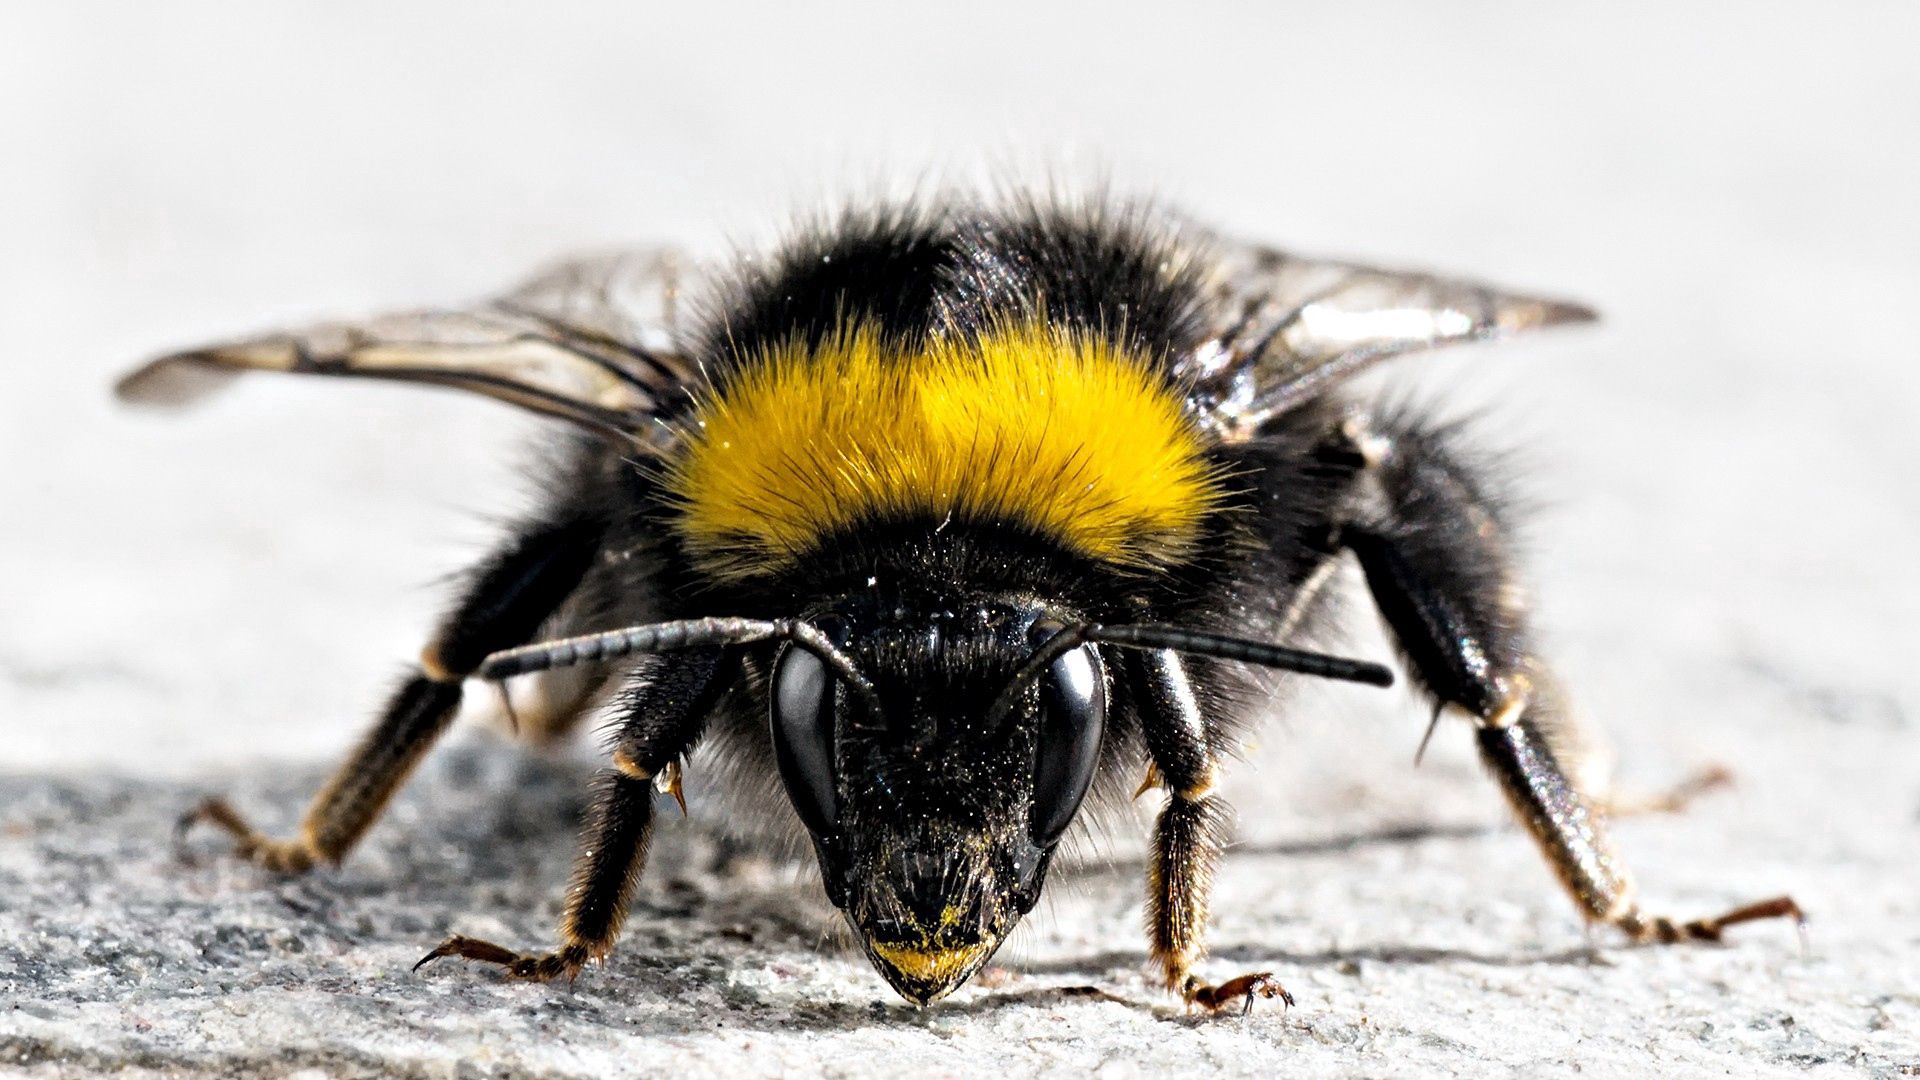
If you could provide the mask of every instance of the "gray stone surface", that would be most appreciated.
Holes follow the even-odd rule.
[[[1300,1004],[1212,1021],[1186,1015],[1145,982],[1138,928],[1139,864],[1133,844],[1116,842],[1108,860],[1057,882],[1034,927],[955,998],[927,1011],[893,997],[859,957],[836,947],[837,927],[816,886],[787,863],[722,841],[711,827],[717,809],[695,779],[692,818],[666,821],[621,950],[570,985],[505,984],[494,973],[455,962],[412,973],[408,965],[452,930],[529,944],[550,940],[579,806],[582,762],[532,759],[483,737],[436,757],[365,847],[339,871],[283,881],[215,857],[182,866],[169,851],[169,819],[199,791],[226,790],[267,821],[284,826],[321,775],[310,767],[207,777],[192,784],[100,778],[0,781],[0,1068],[73,1075],[107,1069],[283,1073],[311,1065],[333,1075],[619,1075],[670,1063],[674,1069],[848,1074],[1097,1071],[1103,1075],[1155,1075],[1176,1070],[1403,1076],[1405,1073],[1902,1075],[1920,1065],[1920,979],[1916,979],[1914,783],[1880,771],[1896,749],[1911,750],[1915,733],[1871,711],[1813,721],[1798,736],[1779,740],[1767,754],[1734,750],[1749,779],[1743,793],[1711,800],[1684,818],[1626,822],[1622,832],[1655,894],[1692,912],[1790,886],[1815,914],[1810,954],[1784,925],[1757,925],[1723,947],[1625,949],[1587,939],[1522,836],[1502,827],[1492,795],[1467,762],[1448,752],[1413,776],[1406,761],[1406,738],[1354,740],[1385,757],[1291,750],[1315,765],[1263,768],[1260,790],[1242,784],[1243,841],[1228,861],[1219,889],[1214,970],[1273,969],[1291,986]],[[1809,770],[1781,742],[1835,757],[1835,767]],[[1779,692],[1750,688],[1754,708]]]
[[[859,14],[771,4],[591,5],[592,23],[445,3],[410,7],[59,4],[9,8],[0,43],[0,599],[0,1073],[481,1075],[1033,1073],[1335,1075],[1900,1075],[1920,1066],[1920,568],[1920,366],[1920,149],[1920,10],[1901,2],[1631,8],[1402,2],[1360,5],[1100,5],[1098,20],[1060,6],[1014,3]],[[470,722],[342,869],[287,883],[211,857],[183,867],[166,850],[171,818],[199,793],[227,791],[264,823],[287,828],[427,626],[441,594],[427,583],[471,557],[521,498],[507,464],[534,429],[488,404],[404,391],[263,380],[182,421],[122,415],[104,397],[110,374],[151,349],[319,312],[459,298],[500,284],[555,251],[633,239],[758,237],[798,199],[875,176],[976,173],[974,161],[1094,162],[1221,225],[1314,250],[1458,269],[1589,299],[1609,316],[1598,331],[1400,364],[1394,383],[1490,412],[1489,442],[1520,447],[1540,512],[1530,548],[1548,650],[1618,751],[1623,784],[1648,791],[1713,762],[1741,779],[1685,816],[1623,822],[1622,841],[1651,901],[1683,915],[1790,890],[1814,916],[1808,955],[1785,926],[1749,926],[1723,948],[1634,949],[1586,936],[1452,729],[1412,768],[1423,712],[1400,695],[1319,689],[1268,725],[1231,781],[1241,835],[1220,879],[1214,972],[1271,967],[1300,1006],[1211,1022],[1186,1017],[1143,979],[1138,817],[1117,819],[987,974],[934,1010],[910,1010],[848,953],[803,869],[721,841],[727,809],[696,767],[688,821],[667,820],[624,947],[572,986],[515,986],[458,963],[410,974],[411,961],[449,930],[540,944],[552,932],[590,746],[529,758]],[[1349,648],[1385,653],[1362,607]]]

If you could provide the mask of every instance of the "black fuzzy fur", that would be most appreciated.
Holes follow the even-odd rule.
[[[1186,263],[1173,231],[1146,205],[1095,203],[1080,206],[1023,197],[994,206],[920,199],[852,209],[800,233],[767,257],[743,261],[722,284],[705,328],[694,336],[695,355],[722,384],[727,372],[790,340],[812,345],[849,324],[871,323],[892,339],[913,342],[935,333],[972,337],[1008,320],[1025,321],[1040,315],[1054,325],[1104,337],[1139,355],[1167,360],[1194,344],[1200,332],[1202,307],[1197,268]]]
[[[1203,523],[1200,550],[1183,565],[1146,573],[1095,563],[1015,524],[895,520],[866,522],[824,540],[796,567],[744,587],[705,579],[669,544],[660,544],[658,617],[818,615],[852,595],[907,596],[909,604],[963,609],[1011,595],[1038,596],[1056,611],[1107,622],[1154,621],[1256,637],[1273,627],[1317,566],[1330,556],[1327,534],[1357,470],[1353,460],[1327,448],[1337,413],[1311,404],[1271,423],[1260,440],[1214,452],[1229,481],[1221,508]],[[720,289],[698,358],[717,380],[789,337],[816,342],[853,312],[876,318],[891,335],[978,334],[1002,320],[1042,313],[1051,323],[1102,336],[1149,358],[1172,359],[1194,345],[1204,311],[1197,270],[1179,257],[1174,233],[1146,208],[1110,204],[1068,205],[1027,197],[999,205],[897,205],[849,212],[734,276]],[[1241,742],[1244,721],[1272,701],[1276,678],[1200,658],[1189,663],[1214,752],[1228,753]],[[1111,803],[1143,752],[1130,687],[1115,685],[1099,802]],[[729,751],[754,763],[730,770],[743,776],[770,762],[764,750],[764,687],[737,699],[747,714],[714,730]],[[674,508],[655,499],[632,514],[655,537],[671,536]],[[990,699],[996,668],[978,671],[980,688],[949,686],[952,693]],[[772,649],[760,649],[749,670],[769,670]],[[1107,650],[1110,670],[1118,673],[1119,651]]]
[[[852,629],[849,650],[872,677],[889,715],[844,721],[837,752],[842,808],[839,834],[815,838],[828,891],[870,939],[900,938],[931,910],[959,910],[961,938],[996,942],[1037,896],[1051,855],[1026,841],[1039,722],[1036,694],[1002,731],[976,723],[1029,648],[1024,627],[1038,611],[1063,621],[1156,622],[1255,637],[1275,633],[1315,568],[1332,556],[1331,533],[1352,488],[1359,461],[1336,445],[1336,411],[1311,404],[1273,422],[1255,442],[1215,450],[1227,490],[1219,508],[1203,522],[1198,552],[1179,566],[1144,573],[1089,561],[1047,537],[1006,523],[896,519],[865,522],[822,541],[788,570],[745,582],[707,579],[672,543],[675,508],[653,492],[613,517],[634,530],[612,540],[627,551],[650,551],[643,593],[659,600],[649,618],[830,616]],[[853,317],[875,320],[890,336],[977,335],[1007,321],[1040,317],[1169,365],[1196,342],[1204,312],[1197,268],[1181,261],[1174,235],[1137,207],[1065,207],[1021,199],[1004,206],[899,206],[855,212],[755,263],[721,288],[697,358],[723,394],[727,376],[787,340],[818,341]],[[746,677],[709,731],[749,804],[767,791],[774,769],[765,722],[774,647],[744,649]],[[1229,754],[1272,698],[1277,679],[1196,657],[1187,663],[1204,730],[1191,768]],[[1132,785],[1146,751],[1138,684],[1122,678],[1124,652],[1103,648],[1109,710],[1094,803],[1112,805]],[[670,655],[651,668],[655,678],[675,679],[680,661]],[[888,973],[910,997],[942,991]],[[992,837],[984,852],[967,840]]]

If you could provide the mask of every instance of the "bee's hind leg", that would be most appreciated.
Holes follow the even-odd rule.
[[[1583,914],[1592,922],[1614,926],[1636,941],[1718,940],[1727,926],[1759,919],[1802,916],[1798,905],[1785,896],[1740,906],[1711,918],[1682,921],[1646,912],[1636,900],[1633,882],[1607,836],[1605,811],[1573,770],[1579,744],[1550,675],[1530,654],[1522,594],[1515,581],[1499,506],[1478,474],[1449,447],[1450,432],[1398,424],[1371,440],[1374,506],[1340,531],[1343,544],[1357,555],[1377,604],[1415,678],[1440,708],[1462,712],[1473,722],[1480,756]]]
[[[679,763],[695,744],[718,700],[731,685],[740,660],[736,652],[724,647],[685,650],[659,657],[621,706],[624,717],[611,742],[614,767],[597,775],[588,815],[580,840],[560,930],[560,947],[548,953],[524,953],[482,940],[452,935],[415,964],[417,968],[442,957],[458,957],[501,965],[511,977],[543,981],[576,974],[589,960],[601,959],[611,950],[624,921],[631,893],[643,866],[655,816],[655,789],[679,798]]]
[[[222,798],[207,799],[179,819],[178,831],[182,836],[197,823],[213,824],[233,837],[238,855],[260,866],[283,873],[302,873],[320,862],[337,863],[375,821],[402,782],[448,726],[462,699],[461,682],[489,653],[524,643],[575,589],[596,557],[602,530],[598,522],[566,520],[527,527],[477,570],[461,603],[443,623],[435,641],[423,653],[419,668],[394,692],[380,718],[311,803],[296,837],[278,840],[256,831]]]
[[[1149,785],[1156,779],[1165,787],[1167,801],[1156,822],[1149,871],[1147,914],[1151,950],[1167,989],[1179,993],[1188,1004],[1217,1012],[1238,1005],[1250,1010],[1256,997],[1279,998],[1291,1007],[1293,998],[1269,972],[1251,973],[1212,985],[1192,973],[1204,954],[1211,887],[1231,816],[1227,803],[1213,792],[1216,760],[1205,720],[1182,659],[1171,650],[1131,653],[1125,662],[1152,764]]]
[[[1608,818],[1677,814],[1685,812],[1704,796],[1732,787],[1736,781],[1733,772],[1725,766],[1711,765],[1699,769],[1668,788],[1649,792],[1624,792],[1609,790],[1603,795],[1595,794],[1592,801]]]

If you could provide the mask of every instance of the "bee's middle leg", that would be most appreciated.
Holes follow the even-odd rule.
[[[376,820],[400,785],[449,725],[462,699],[462,681],[489,653],[524,643],[579,585],[597,553],[601,531],[598,523],[566,520],[528,527],[478,569],[465,595],[421,657],[420,667],[394,692],[380,718],[310,804],[296,837],[280,840],[256,831],[224,798],[208,798],[181,818],[177,829],[182,833],[199,823],[213,824],[233,837],[238,855],[261,866],[284,873],[301,873],[322,862],[338,862]]]
[[[1373,465],[1377,502],[1369,513],[1341,530],[1342,543],[1357,556],[1376,601],[1416,680],[1439,707],[1461,711],[1473,721],[1480,756],[1587,920],[1617,927],[1637,941],[1718,940],[1727,926],[1764,918],[1801,916],[1799,907],[1786,896],[1743,905],[1712,917],[1683,921],[1647,912],[1637,901],[1633,881],[1609,840],[1604,803],[1592,797],[1572,766],[1578,741],[1553,679],[1529,649],[1525,608],[1509,555],[1505,524],[1480,475],[1453,452],[1447,432],[1391,424],[1382,434]]]

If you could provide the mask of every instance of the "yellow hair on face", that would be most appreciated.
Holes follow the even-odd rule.
[[[937,983],[946,983],[969,971],[989,951],[987,943],[953,948],[919,947],[874,942],[870,947],[882,960],[911,978]]]
[[[1199,521],[1218,499],[1216,478],[1178,396],[1146,365],[1103,340],[1038,325],[1017,325],[968,341],[937,341],[907,353],[890,347],[869,327],[855,328],[812,349],[791,343],[742,368],[719,393],[699,405],[667,482],[682,511],[678,527],[696,559],[712,574],[736,577],[783,568],[834,531],[863,521],[917,517],[938,522],[998,522],[1026,526],[1085,556],[1133,568],[1176,562],[1190,551]]]

